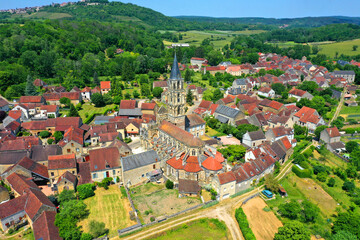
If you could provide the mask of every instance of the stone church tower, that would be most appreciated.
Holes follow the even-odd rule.
[[[176,53],[174,59],[170,77],[167,82],[168,84],[168,89],[166,93],[167,97],[167,107],[168,121],[181,128],[185,130],[185,121],[186,91],[184,88],[184,79],[182,79],[178,64]]]

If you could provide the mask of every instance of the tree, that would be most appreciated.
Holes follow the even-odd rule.
[[[50,146],[54,141],[54,139],[50,138],[47,140],[47,142]]]
[[[184,81],[187,83],[187,82],[191,82],[191,72],[188,68],[185,73]]]
[[[98,74],[95,70],[93,77],[93,83],[95,86],[99,86],[100,85],[100,81],[98,77]]]
[[[219,90],[221,89],[216,88],[213,93],[213,94],[212,100],[214,103],[224,97],[223,93]]]
[[[335,181],[336,183],[335,178],[331,177],[332,178],[329,178],[327,185],[330,187],[334,187],[335,185]]]
[[[156,87],[154,88],[153,89],[153,96],[157,98],[161,98],[161,93],[162,95],[163,89],[160,87]]]
[[[357,142],[353,141],[350,141],[346,143],[345,146],[346,150],[350,153],[354,151],[354,150],[359,148],[359,144]]]
[[[342,230],[336,233],[337,234],[332,235],[331,240],[357,240],[358,238],[353,234],[347,231],[344,231]]]
[[[320,139],[320,133],[325,129],[329,127],[325,125],[322,125],[317,127],[316,128],[314,133],[317,139]]]
[[[174,183],[170,180],[169,179],[165,182],[167,183],[165,184],[167,189],[173,189],[174,185]]]
[[[33,83],[33,78],[29,75],[28,74],[26,82],[25,95],[28,96],[33,96],[37,95],[36,89]]]
[[[64,203],[69,201],[75,199],[75,195],[74,190],[66,190],[66,189],[62,191],[58,196],[58,201],[60,204],[64,204]]]
[[[271,85],[271,87],[275,92],[277,95],[281,95],[282,93],[286,91],[286,87],[281,83],[275,83]]]
[[[319,216],[320,210],[318,206],[312,203],[308,200],[304,200],[301,204],[303,208],[303,217],[305,222],[315,222],[315,219]]]
[[[275,178],[273,174],[269,174],[265,176],[265,186],[267,190],[268,188],[271,192],[276,193],[278,192],[279,188],[279,184],[277,180]]]
[[[327,176],[328,176],[327,172],[322,172],[317,175],[317,179],[321,182],[326,182]]]
[[[103,100],[106,106],[107,105],[113,104],[113,100],[110,93],[108,93],[101,96],[103,96]]]
[[[140,95],[138,91],[134,90],[133,92],[133,96],[134,98],[138,98]]]
[[[81,236],[80,240],[91,240],[95,238],[89,233],[84,233],[84,231],[81,235]]]
[[[309,240],[311,239],[310,234],[307,229],[306,229],[302,223],[295,221],[291,221],[293,222],[286,223],[282,228],[281,226],[278,230],[278,233],[275,234],[274,239],[275,240],[286,240],[290,239],[303,240]]]
[[[354,182],[348,181],[344,182],[344,183],[342,187],[342,189],[348,192],[353,192],[355,190],[355,186]]]
[[[60,97],[60,102],[61,104],[66,106],[69,107],[71,103],[71,100],[70,99],[66,97],[62,97],[61,99]]]
[[[358,47],[358,45],[353,45],[352,48],[353,51],[356,51]]]
[[[53,136],[54,136],[56,143],[58,143],[62,138],[63,140],[63,136],[62,132],[58,131],[56,131]]]
[[[240,145],[231,145],[226,148],[219,149],[218,151],[223,154],[224,157],[228,159],[229,162],[240,161],[242,160],[246,152],[246,148],[244,146]]]
[[[337,233],[341,231],[346,231],[354,235],[359,238],[360,238],[360,227],[359,229],[360,223],[360,214],[356,212],[349,211],[347,212],[343,212],[338,214],[338,216],[335,221],[332,229],[333,233]]]
[[[292,199],[290,202],[282,204],[279,207],[279,211],[281,214],[283,216],[293,220],[298,218],[298,214],[299,215],[301,211],[301,207],[299,203],[295,200]]]
[[[71,103],[70,108],[68,116],[71,117],[79,117],[79,114],[77,110],[73,104],[72,105]]]
[[[47,131],[41,131],[39,134],[40,137],[43,138],[47,138],[51,136],[51,133]]]
[[[208,61],[211,66],[215,66],[219,64],[223,59],[223,56],[221,52],[217,50],[211,50],[208,54]]]
[[[89,227],[91,235],[95,237],[96,238],[105,234],[108,233],[109,230],[105,228],[105,223],[101,222],[98,222],[94,220],[90,221]]]
[[[99,93],[95,93],[91,95],[91,101],[95,106],[96,107],[101,107],[105,106],[105,102],[102,95]]]
[[[125,95],[125,99],[130,99],[131,98],[131,94],[128,92],[126,92]]]
[[[186,101],[191,107],[194,103],[193,102],[193,95],[191,90],[189,89],[188,89],[186,97]]]
[[[80,199],[82,200],[90,197],[95,195],[94,191],[95,187],[94,184],[89,183],[87,184],[83,184],[78,186],[77,189],[77,194],[79,198]]]

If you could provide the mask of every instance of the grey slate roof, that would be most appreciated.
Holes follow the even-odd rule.
[[[249,135],[251,140],[254,140],[252,141],[257,140],[266,139],[265,134],[261,131],[263,130],[257,130],[259,131],[249,132],[248,133]]]
[[[219,105],[215,111],[215,113],[217,113],[223,115],[224,115],[229,118],[235,118],[240,112],[240,111],[226,106],[224,105]]]
[[[243,79],[235,79],[235,83],[238,85],[246,85],[247,84],[246,79],[242,78]]]
[[[335,150],[345,148],[345,146],[343,142],[336,142],[328,144],[332,147],[331,148]]]
[[[351,71],[334,71],[333,73],[336,75],[355,75],[355,73],[352,69]]]
[[[121,162],[122,166],[124,172],[127,171],[145,166],[147,165],[154,164],[159,161],[160,161],[160,159],[156,152],[157,151],[151,150],[149,151],[121,158]]]
[[[62,150],[60,146],[58,145],[43,145],[45,146],[40,145],[36,145],[31,147],[31,159],[36,162],[41,161],[46,161],[48,160],[48,156],[55,155],[60,155],[62,154]]]
[[[12,118],[13,117],[7,116],[3,121],[3,126],[5,127],[7,126],[12,122],[16,120]]]
[[[106,123],[104,122],[109,122],[110,119],[114,118],[114,116],[96,116],[94,120],[95,124],[100,124],[97,122]]]
[[[141,109],[137,108],[133,109],[120,109],[118,115],[119,116],[142,116],[142,114]]]
[[[229,90],[229,94],[234,95],[242,94],[246,93],[246,90],[243,90],[243,89],[239,87],[240,88],[232,88]]]
[[[29,157],[30,153],[29,151],[25,150],[21,150],[19,151],[6,151],[0,152],[0,165],[12,165],[16,163],[20,160],[26,156],[27,157]]]
[[[215,118],[217,119],[222,123],[228,123],[229,119],[220,115],[219,115]]]
[[[340,99],[341,97],[341,92],[333,89],[331,89],[332,93],[332,97],[335,98]]]
[[[181,80],[181,74],[179,68],[177,59],[176,54],[175,54],[173,63],[171,72],[170,77],[171,80]]]

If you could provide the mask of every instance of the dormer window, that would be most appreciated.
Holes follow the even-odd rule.
[[[107,164],[106,163],[106,168],[110,168],[111,167]]]

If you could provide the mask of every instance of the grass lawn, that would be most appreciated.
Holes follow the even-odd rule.
[[[207,130],[206,134],[211,137],[217,136],[218,137],[223,136],[227,135],[226,134],[219,132],[214,129],[211,128],[207,126],[206,129]]]
[[[89,198],[84,200],[84,202],[87,206],[90,212],[89,216],[85,219],[80,222],[79,225],[82,226],[85,232],[89,232],[89,225],[91,220],[94,220],[105,223],[105,227],[109,229],[109,234],[112,235],[117,233],[117,230],[136,224],[136,222],[131,220],[130,219],[129,211],[131,211],[130,203],[127,197],[123,199],[119,188],[117,185],[111,185],[107,191],[103,188],[98,188],[95,192],[95,196]]]
[[[335,155],[329,151],[328,150],[324,150],[324,154],[322,155],[320,155],[315,149],[313,153],[315,159],[318,160],[321,158],[319,157],[323,157],[324,161],[319,161],[319,163],[321,163],[332,168],[335,167],[339,167],[344,169],[347,167],[347,163],[345,162],[340,158]]]
[[[230,235],[224,222],[222,222],[216,219],[209,219],[206,218],[187,223],[180,227],[172,229],[161,234],[156,237],[148,238],[148,240],[152,239],[155,240],[163,240],[167,239],[178,240],[196,240],[200,239],[215,240],[225,240],[230,239]]]
[[[11,237],[8,237],[5,239],[10,240],[35,240],[33,232],[31,228],[29,227],[31,226],[24,226],[29,228],[23,232],[22,232],[19,234],[17,233],[23,230],[24,228],[25,227],[20,228],[20,230],[13,234],[11,234],[15,236]]]
[[[200,198],[189,197],[185,197],[179,198],[178,190],[172,189],[164,189],[164,185],[158,185],[151,183],[150,183],[130,189],[132,199],[136,208],[139,212],[140,218],[143,222],[147,223],[150,222],[150,216],[158,217],[168,215],[168,216],[178,212],[192,207],[201,203]]]
[[[105,110],[106,109],[112,108],[112,109],[116,106],[115,104],[107,105],[108,106],[98,108],[93,105],[89,103],[86,103],[82,105],[82,109],[79,111],[78,111],[81,118],[84,120],[86,119],[86,115],[87,113],[89,117],[92,114],[96,113],[100,113],[102,114]]]
[[[360,138],[358,138],[360,136],[353,136],[355,137],[348,136],[344,136],[346,137],[341,137],[341,141],[345,143],[349,142],[350,141],[354,141],[360,143]],[[357,138],[359,139],[350,139],[352,138]]]

